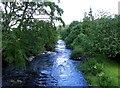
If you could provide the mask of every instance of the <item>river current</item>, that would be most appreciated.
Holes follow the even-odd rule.
[[[64,41],[62,40],[58,40],[56,44],[55,51],[55,53],[50,56],[47,57],[47,59],[49,58],[48,62],[46,62],[46,60],[44,65],[41,61],[42,66],[41,65],[40,69],[39,70],[41,76],[41,73],[43,78],[39,77],[41,78],[37,78],[36,83],[36,85],[40,86],[44,86],[42,85],[47,86],[87,86],[87,84],[82,73],[81,72],[77,70],[76,66],[75,62],[76,64],[76,62],[70,59],[71,50],[66,48],[66,45]],[[41,68],[42,67],[43,67],[45,68]],[[42,83],[43,81],[43,85]],[[39,63],[40,65],[40,62]],[[50,63],[52,64],[49,64]]]

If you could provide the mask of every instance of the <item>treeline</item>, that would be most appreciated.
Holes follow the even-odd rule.
[[[56,39],[56,29],[54,21],[58,20],[59,21],[63,22],[60,16],[61,16],[63,12],[64,11],[52,2],[36,2],[38,3],[32,2],[18,2],[20,3],[14,2],[3,2],[2,5],[3,3],[2,16],[3,16],[1,20],[3,28],[2,29],[2,58],[3,62],[7,62],[9,66],[10,65],[14,66],[18,68],[24,68],[25,70],[26,66],[27,58],[33,55],[36,55],[41,53],[45,51],[53,51]],[[55,15],[56,11],[59,14]],[[50,9],[47,9],[48,8]],[[39,18],[36,18],[37,17]]]
[[[96,19],[95,20],[91,13],[90,15],[84,17],[83,22],[74,21],[67,27],[62,29],[61,33],[62,37],[66,42],[67,43],[67,47],[73,49],[71,56],[72,59],[76,59],[80,57],[85,55],[94,56],[98,54],[102,54],[107,56],[108,57],[113,58],[117,60],[119,59],[116,57],[120,55],[120,16],[110,17],[112,16],[102,16]]]

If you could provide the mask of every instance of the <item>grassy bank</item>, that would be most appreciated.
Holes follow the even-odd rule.
[[[88,59],[83,61],[78,65],[78,69],[82,71],[84,73],[85,77],[85,78],[87,81],[89,85],[94,86],[118,86],[116,87],[120,86],[119,80],[120,78],[119,71],[118,73],[120,66],[120,64],[119,64],[116,62],[109,59],[104,56],[98,55],[100,56],[97,56],[93,58]]]

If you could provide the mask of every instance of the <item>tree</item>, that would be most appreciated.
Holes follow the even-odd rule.
[[[29,56],[38,54],[46,50],[53,50],[56,38],[56,28],[54,24],[55,19],[56,20],[63,22],[60,16],[61,16],[63,12],[64,11],[52,2],[19,2],[21,3],[15,2],[3,2],[4,9],[3,9],[2,25],[5,27],[2,29],[2,33],[3,41],[2,40],[3,48],[2,52],[3,56],[3,61],[8,62],[9,65],[11,65],[15,66],[19,68],[25,68],[27,59]],[[37,17],[43,17],[41,18],[35,18]],[[57,11],[57,15],[55,14]],[[48,8],[50,9],[47,9]]]
[[[68,28],[64,31],[66,35],[65,38],[66,43],[67,41],[67,46],[68,46],[73,49],[72,57],[80,57],[82,55],[88,55],[92,56],[100,54],[102,54],[110,58],[112,58],[118,60],[118,58],[120,54],[120,30],[119,32],[120,26],[120,16],[115,16],[113,19],[108,13],[108,16],[105,12],[102,12],[106,14],[100,15],[100,17],[99,18],[92,20],[91,21],[89,16],[85,16],[83,19],[83,22],[78,22],[78,24],[71,22],[75,24],[70,24]],[[81,27],[75,28],[79,25],[81,25]],[[92,18],[92,14],[88,14],[91,16]],[[92,13],[91,10],[90,13]],[[76,30],[77,32],[74,31]],[[78,54],[80,55],[77,55]]]
[[[88,14],[88,15],[90,18],[90,20],[93,20],[94,18],[92,12],[92,8],[90,8],[90,10]]]
[[[56,3],[50,2],[42,2],[44,3],[37,2],[39,3],[31,2],[24,2],[20,3],[14,2],[3,2],[4,7],[3,12],[4,10],[3,15],[3,25],[5,25],[5,27],[8,27],[4,29],[7,29],[8,28],[9,29],[16,25],[18,25],[19,28],[23,28],[20,26],[24,26],[24,24],[22,23],[27,22],[28,24],[32,24],[33,23],[33,19],[35,19],[35,16],[39,17],[43,16],[47,16],[49,18],[44,17],[46,18],[38,18],[41,19],[45,19],[51,21],[51,23],[54,23],[54,20],[57,20],[63,22],[60,16],[62,15],[63,11],[63,10],[56,5],[54,4]],[[58,16],[55,15],[55,12],[59,13],[58,14]],[[45,8],[50,8],[50,10],[48,10]],[[26,27],[26,24],[25,25]]]

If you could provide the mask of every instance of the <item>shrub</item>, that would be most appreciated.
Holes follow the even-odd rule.
[[[78,49],[74,49],[72,52],[70,57],[73,59],[75,59],[84,55],[84,51],[83,48],[76,48]]]

